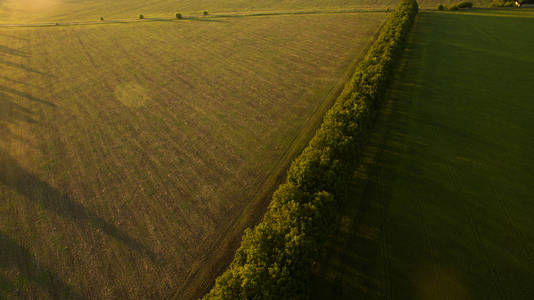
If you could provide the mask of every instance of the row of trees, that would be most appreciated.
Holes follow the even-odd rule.
[[[418,7],[416,0],[402,0],[398,7],[384,26],[380,34],[361,63],[332,108],[328,112],[320,128],[305,150],[293,163],[288,172],[288,182],[280,186],[275,193],[263,220],[253,229],[246,230],[241,243],[230,266],[216,281],[214,288],[203,299],[286,299],[307,298],[308,284],[312,269],[318,258],[320,250],[332,228],[334,218],[343,190],[354,171],[358,155],[364,145],[368,131],[379,101],[383,97],[392,73],[395,62],[402,50],[404,40],[414,20]]]

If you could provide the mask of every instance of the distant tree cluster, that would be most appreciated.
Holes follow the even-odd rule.
[[[301,155],[292,164],[287,175],[287,183],[280,186],[275,193],[262,222],[252,229],[246,230],[241,243],[230,266],[216,281],[214,288],[203,299],[291,299],[306,298],[313,265],[317,262],[321,248],[331,230],[336,209],[341,201],[344,189],[356,166],[360,152],[365,145],[366,138],[379,102],[383,97],[392,75],[395,64],[403,49],[406,36],[410,29],[418,10],[418,6],[416,0],[401,0],[399,6],[392,14],[381,31],[380,35],[371,47],[334,105],[326,115],[322,125]]]
[[[473,3],[472,2],[464,1],[463,2],[459,2],[459,3],[454,6],[456,6],[460,9],[469,9],[473,7]]]
[[[492,1],[492,6],[495,7],[512,7],[516,6],[515,1],[496,0],[495,0]]]
[[[463,1],[449,7],[448,10],[455,11],[461,9],[469,9],[473,7],[473,2]],[[448,9],[442,4],[438,4],[438,5],[436,8],[441,11]],[[496,1],[500,1],[498,0],[493,0]]]

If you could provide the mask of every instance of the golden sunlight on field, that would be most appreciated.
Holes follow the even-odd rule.
[[[0,17],[6,21],[17,22],[30,22],[37,18],[50,15],[54,13],[58,8],[62,1],[58,0],[7,0],[2,4],[0,4]]]

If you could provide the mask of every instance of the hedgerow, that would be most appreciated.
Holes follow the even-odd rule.
[[[473,3],[472,2],[465,1],[461,2],[455,5],[459,8],[462,9],[467,8],[471,8],[473,7]]]
[[[299,299],[308,297],[308,285],[312,269],[319,257],[319,252],[334,224],[335,212],[339,205],[342,192],[353,172],[360,152],[365,144],[367,134],[379,101],[383,96],[393,71],[394,65],[402,50],[404,40],[417,14],[418,6],[416,0],[403,0],[386,23],[375,41],[331,109],[327,113],[321,126],[304,151],[292,164],[288,172],[287,183],[281,185],[275,193],[263,220],[254,229],[246,229],[241,243],[230,266],[217,280],[213,288],[203,299]]]

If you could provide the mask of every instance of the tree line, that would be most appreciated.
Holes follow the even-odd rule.
[[[415,0],[402,0],[398,6],[383,26],[377,39],[373,44],[364,58],[358,65],[353,75],[331,109],[327,113],[321,126],[305,149],[289,168],[287,182],[277,189],[262,221],[252,229],[246,229],[240,246],[236,252],[233,261],[225,272],[217,278],[215,285],[203,299],[297,299],[309,297],[309,282],[313,265],[317,262],[321,249],[333,227],[336,211],[341,201],[343,191],[355,170],[359,155],[366,142],[366,138],[379,102],[384,96],[396,62],[401,54],[406,36],[412,26],[419,7]]]

